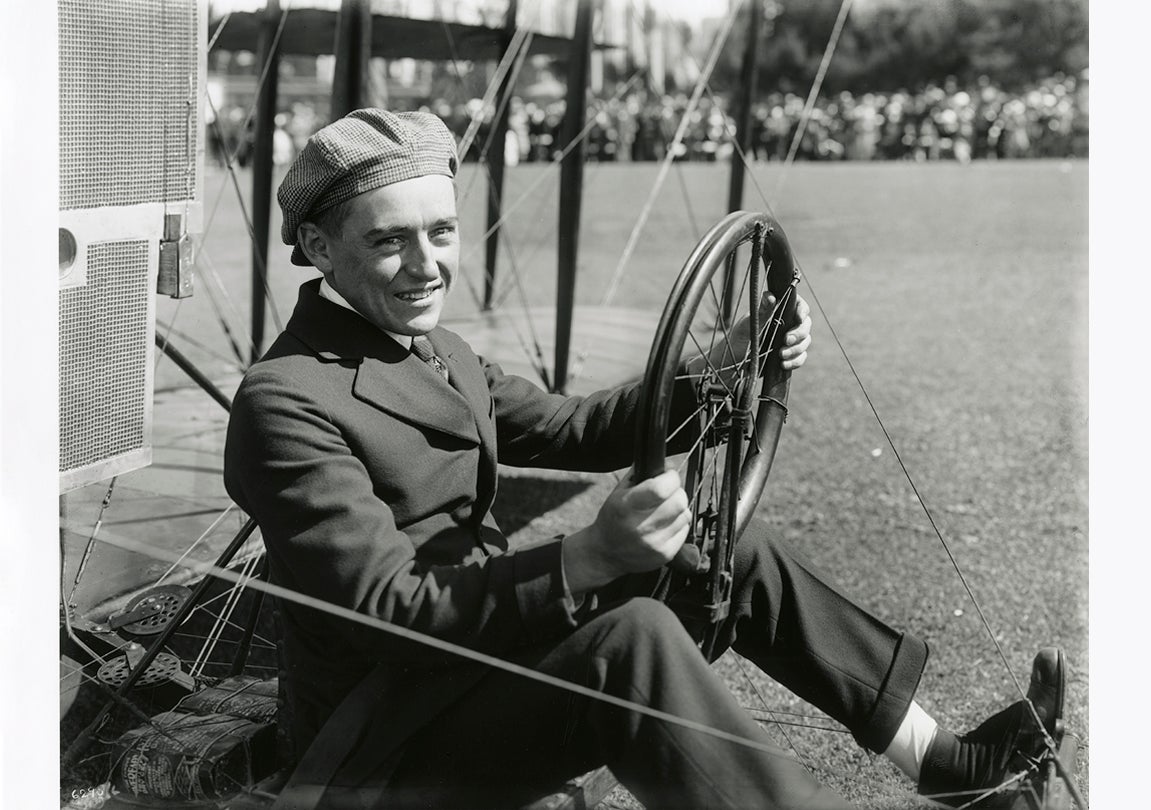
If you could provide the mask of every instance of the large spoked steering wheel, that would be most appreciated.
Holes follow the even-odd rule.
[[[742,211],[729,214],[700,240],[685,264],[671,292],[656,333],[646,369],[638,417],[635,467],[640,480],[657,475],[671,465],[679,469],[690,501],[694,523],[682,550],[667,568],[657,594],[674,605],[695,632],[702,649],[710,658],[717,628],[729,611],[734,548],[758,503],[772,465],[787,410],[790,372],[783,369],[778,354],[788,328],[794,323],[799,275],[784,229],[768,214]],[[747,351],[739,351],[738,329],[759,339],[746,341]],[[776,299],[770,310],[765,306],[768,292]]]

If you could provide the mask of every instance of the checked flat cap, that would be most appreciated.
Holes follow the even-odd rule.
[[[290,167],[279,187],[277,197],[283,213],[282,242],[294,246],[291,258],[293,265],[308,266],[312,264],[297,244],[297,229],[305,219],[367,191],[416,177],[437,174],[455,177],[458,165],[455,140],[441,119],[432,114],[415,112],[394,113],[380,109],[360,109],[324,127],[311,136]]]

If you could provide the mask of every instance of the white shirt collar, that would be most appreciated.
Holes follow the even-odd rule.
[[[320,296],[336,304],[362,316],[339,292],[329,285],[326,278],[322,278],[319,290]],[[409,335],[398,334],[387,330],[381,330],[403,347],[410,349],[413,338]]]

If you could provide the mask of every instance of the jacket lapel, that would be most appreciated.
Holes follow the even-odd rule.
[[[299,301],[286,329],[306,345],[323,360],[331,362],[355,361],[358,366],[352,392],[354,396],[406,422],[432,429],[478,444],[480,440],[470,401],[457,390],[448,385],[434,370],[383,332],[357,314],[321,297],[318,292],[319,279],[301,286]]]
[[[358,398],[405,421],[442,432],[476,444],[480,443],[475,421],[468,403],[460,393],[450,386],[430,367],[410,353],[401,362],[389,363],[370,357],[363,359],[353,385],[353,393]]]
[[[478,360],[462,339],[453,333],[438,327],[428,336],[437,352],[447,365],[452,384],[467,402],[475,418],[481,442],[490,452],[494,463],[495,458],[496,434],[495,426],[491,418],[491,399],[486,380]]]
[[[477,515],[483,515],[489,510],[495,498],[498,476],[497,431],[492,415],[492,405],[490,392],[478,358],[461,338],[448,330],[437,328],[428,336],[436,350],[446,363],[452,383],[466,400],[474,419],[479,438],[482,458],[477,494]]]

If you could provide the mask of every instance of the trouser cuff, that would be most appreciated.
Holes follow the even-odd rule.
[[[914,697],[927,661],[929,651],[926,643],[913,635],[903,633],[898,641],[890,668],[879,691],[871,714],[863,728],[854,732],[855,739],[861,746],[876,753],[883,753],[890,744]]]

